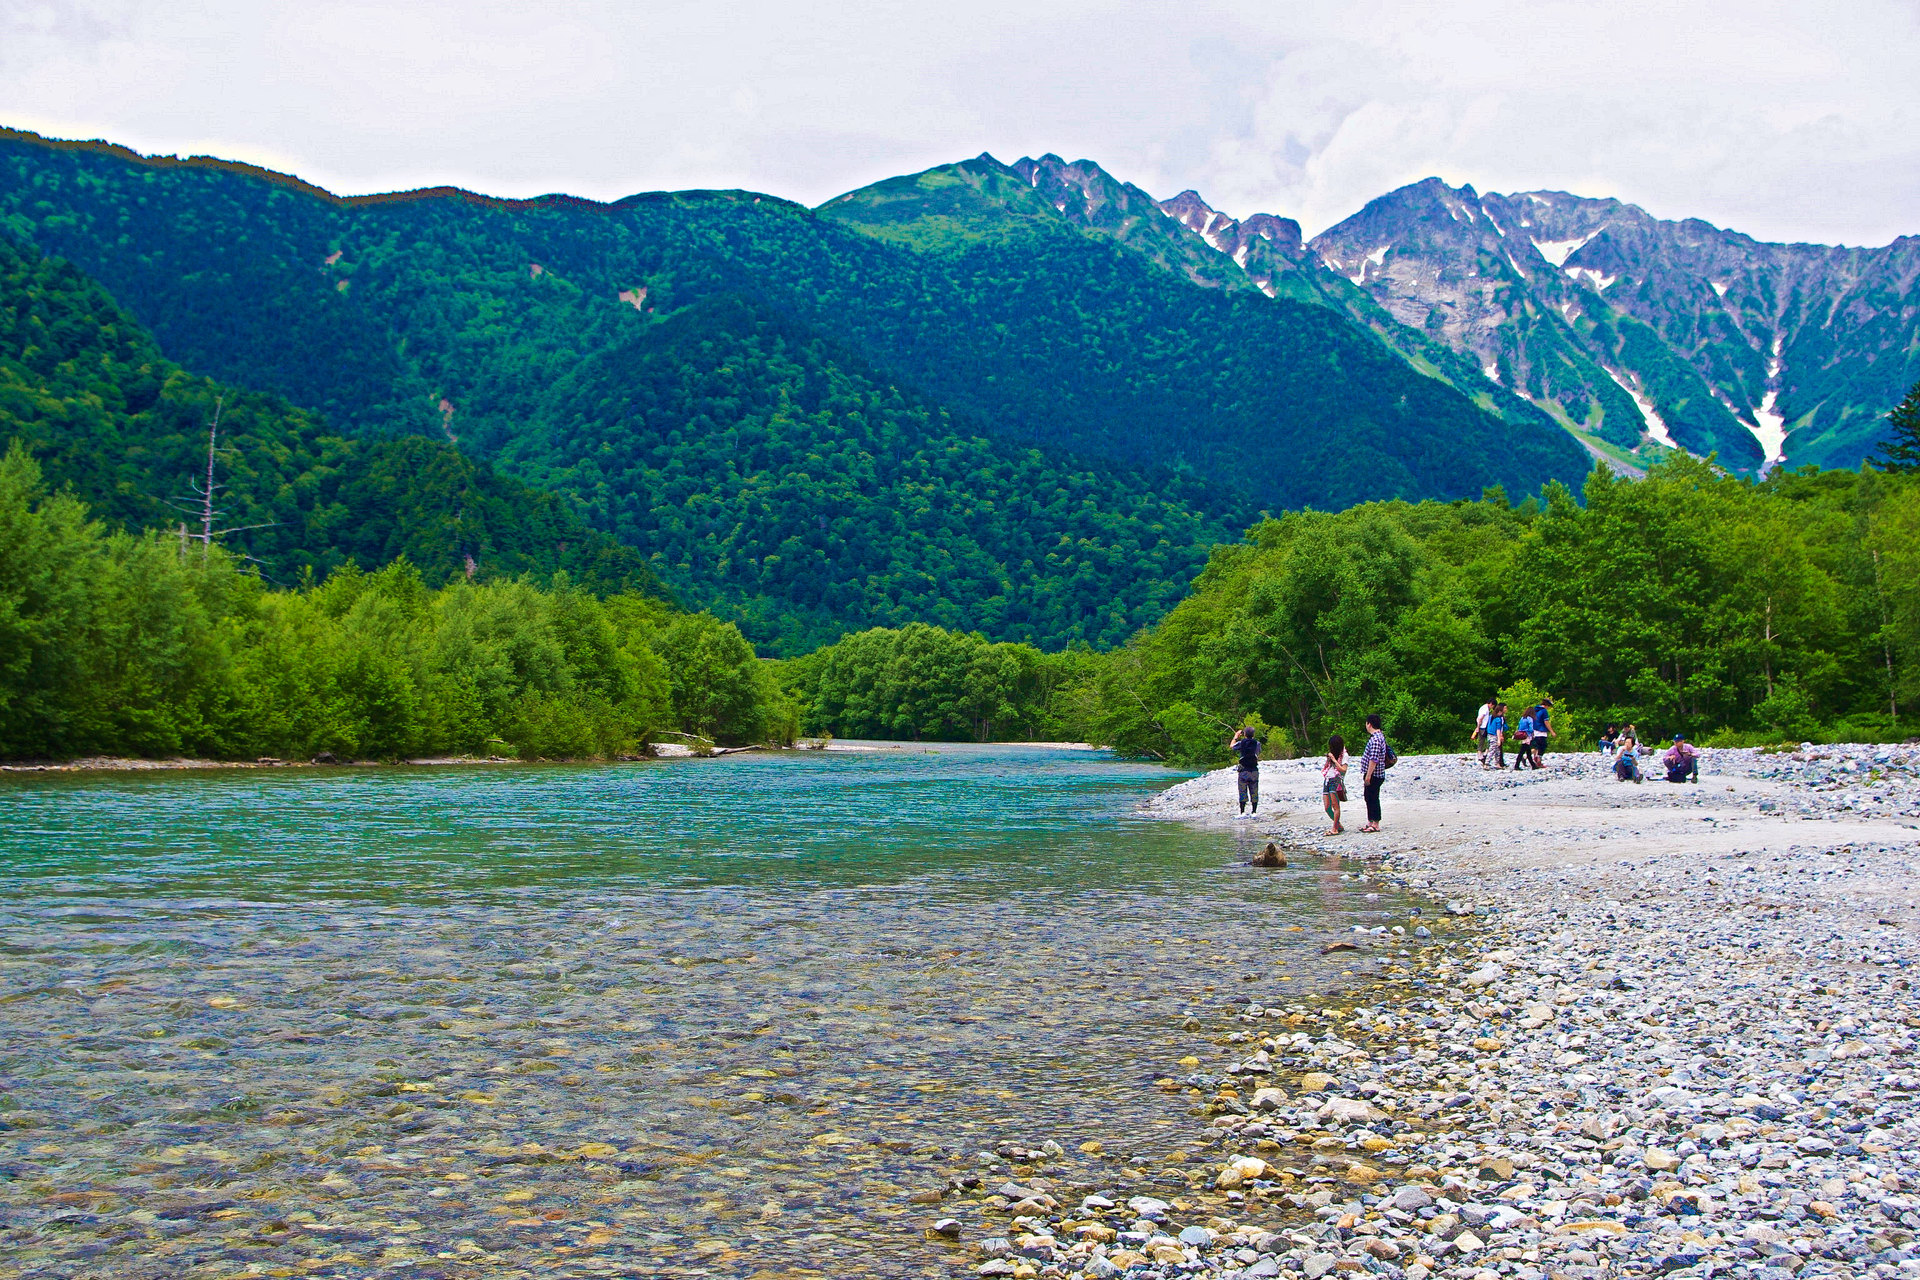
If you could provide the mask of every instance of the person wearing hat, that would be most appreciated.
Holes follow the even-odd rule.
[[[1681,734],[1673,735],[1673,744],[1663,757],[1666,771],[1666,779],[1671,783],[1699,782],[1699,766],[1697,753]]]

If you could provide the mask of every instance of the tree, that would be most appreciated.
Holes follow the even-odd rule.
[[[1915,382],[1901,402],[1886,417],[1892,430],[1890,436],[1881,443],[1879,456],[1871,460],[1880,470],[1896,472],[1920,472],[1920,382]]]

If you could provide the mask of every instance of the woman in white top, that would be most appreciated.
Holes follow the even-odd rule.
[[[1333,825],[1326,835],[1340,835],[1344,830],[1340,820],[1340,804],[1346,797],[1344,781],[1348,766],[1342,735],[1335,734],[1330,737],[1328,752],[1322,763],[1323,795],[1324,808]]]

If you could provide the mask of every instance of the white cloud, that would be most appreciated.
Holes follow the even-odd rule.
[[[1920,64],[1920,14],[1912,0],[1860,0],[1845,9],[1776,0],[1420,5],[1399,0],[1293,4],[1230,0],[1175,6],[1131,0],[993,0],[943,7],[878,0],[822,6],[727,0],[375,3],[210,0],[16,0],[0,6],[0,122],[63,136],[104,136],[147,151],[215,153],[282,168],[344,193],[451,182],[506,196],[561,190],[601,198],[676,186],[746,186],[813,203],[868,181],[980,152],[1085,155],[1162,196],[1191,185],[1226,209],[1290,214],[1315,231],[1397,185],[1433,174],[1488,190],[1559,188],[1634,200],[1661,217],[1698,216],[1763,237],[1877,243],[1920,228],[1920,109],[1910,68]]]

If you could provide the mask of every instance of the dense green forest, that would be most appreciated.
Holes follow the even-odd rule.
[[[1397,743],[1412,749],[1464,749],[1476,706],[1496,691],[1519,704],[1553,692],[1566,744],[1583,747],[1604,723],[1635,721],[1645,734],[1679,732],[1728,745],[1807,739],[1885,740],[1920,733],[1920,475],[1800,470],[1754,484],[1677,454],[1636,482],[1596,468],[1581,498],[1560,486],[1516,506],[1496,492],[1479,501],[1365,504],[1340,513],[1293,513],[1255,525],[1244,542],[1217,547],[1191,595],[1157,625],[1113,652],[1047,654],[925,628],[861,633],[788,668],[808,732],[901,736],[1074,738],[1112,746],[1128,754],[1192,764],[1221,761],[1231,727],[1251,721],[1276,733],[1271,750],[1317,749],[1331,731],[1354,735],[1367,711],[1382,712]]]
[[[696,304],[574,369],[556,389],[541,429],[514,446],[540,458],[522,468],[558,490],[584,495],[594,522],[632,545],[651,548],[660,573],[688,595],[737,617],[763,645],[785,655],[806,652],[852,628],[921,621],[1054,647],[1075,642],[1111,647],[1165,613],[1205,561],[1208,546],[1242,528],[1256,514],[1175,473],[1150,479],[1108,463],[1070,464],[1041,451],[960,433],[944,412],[891,385],[776,312],[729,296]],[[1230,513],[1220,520],[1193,514],[1210,507]]]
[[[1250,714],[1287,728],[1294,742],[1317,747],[1331,731],[1353,733],[1366,711],[1382,711],[1398,741],[1415,748],[1462,748],[1479,701],[1503,689],[1518,703],[1550,690],[1560,701],[1559,732],[1580,745],[1604,723],[1634,720],[1645,734],[1679,732],[1729,744],[1813,737],[1879,741],[1920,731],[1912,706],[1920,694],[1920,487],[1912,477],[1871,472],[1787,472],[1756,485],[1676,454],[1637,482],[1596,467],[1579,502],[1562,486],[1516,508],[1499,495],[1475,503],[1368,504],[1337,514],[1299,513],[1261,523],[1243,545],[1219,547],[1188,598],[1159,625],[1113,656],[1097,675],[1084,735],[1131,752],[1191,760],[1216,756],[1226,726]]]
[[[850,635],[809,655],[779,664],[782,683],[803,708],[808,731],[842,737],[915,740],[1038,740],[1071,738],[1080,727],[1076,712],[1088,682],[1101,665],[1101,655],[1083,647],[1047,654],[1027,644],[989,641],[983,636],[916,622],[902,628],[876,628]]]
[[[472,563],[477,575],[567,572],[593,589],[661,591],[637,544],[688,594],[742,619],[766,648],[804,653],[855,626],[921,619],[1047,643],[1118,643],[1171,607],[1213,544],[1253,515],[1173,473],[1150,488],[1138,473],[1104,463],[1069,469],[1042,452],[957,434],[943,414],[886,385],[780,316],[727,297],[689,308],[574,367],[555,390],[551,420],[529,434],[530,472],[581,499],[533,489],[424,436],[344,440],[275,396],[226,388],[174,366],[99,287],[72,267],[0,241],[0,440],[16,435],[35,449],[51,482],[71,485],[106,520],[133,529],[188,522],[216,408],[220,418],[221,526],[247,529],[229,540],[273,581],[290,585],[307,566],[323,574],[348,561],[373,569],[403,554],[435,583]],[[1231,522],[1197,517],[1212,496]],[[583,509],[614,535],[588,528]]]
[[[0,137],[0,229],[79,265],[153,332],[172,360],[236,385],[276,392],[354,440],[426,435],[576,501],[594,528],[638,547],[676,592],[727,611],[767,648],[794,653],[844,628],[925,619],[1044,644],[1113,642],[1163,609],[1211,543],[1267,507],[1337,507],[1372,497],[1462,497],[1499,482],[1520,493],[1585,472],[1584,453],[1551,424],[1507,421],[1410,366],[1369,333],[1321,306],[1206,286],[1063,222],[1017,226],[1018,234],[923,250],[869,232],[849,206],[816,213],[773,198],[721,191],[639,196],[608,206],[560,198],[510,204],[451,192],[341,201],[287,179],[212,162],[145,161],[112,147],[56,145],[18,133]],[[915,541],[953,528],[950,492],[985,494],[964,516],[974,545],[928,551]],[[830,436],[822,463],[751,442],[804,431]],[[687,539],[724,529],[732,545],[719,556],[690,554]],[[853,485],[861,511],[818,537]],[[832,581],[808,580],[826,554]],[[701,364],[704,343],[726,363]]]
[[[1379,709],[1404,749],[1461,749],[1476,704],[1494,691],[1519,704],[1554,692],[1564,744],[1582,748],[1602,722],[1636,720],[1647,735],[1678,731],[1718,744],[1902,737],[1920,725],[1920,475],[1803,471],[1752,484],[1676,454],[1639,482],[1595,470],[1579,503],[1565,488],[1515,506],[1497,492],[1479,501],[1374,504],[1262,521],[1243,542],[1218,546],[1188,599],[1120,649],[1054,651],[921,623],[861,631],[795,660],[763,661],[734,625],[639,594],[595,597],[559,570],[545,589],[521,579],[430,587],[405,560],[370,574],[353,565],[278,591],[223,550],[101,527],[70,494],[47,494],[33,458],[17,445],[0,465],[0,534],[15,551],[0,562],[0,757],[122,753],[392,758],[445,751],[604,758],[676,730],[729,742],[790,742],[796,734],[955,740],[1081,739],[1180,764],[1217,763],[1232,725],[1260,725],[1274,754],[1310,748]]]
[[[113,526],[130,529],[188,526],[198,533],[211,426],[219,420],[215,472],[218,528],[244,529],[223,540],[271,580],[290,585],[307,569],[323,575],[348,562],[375,569],[403,555],[431,580],[569,571],[575,581],[602,590],[661,590],[643,556],[587,526],[563,498],[508,478],[441,442],[418,437],[381,441],[350,440],[327,430],[317,417],[267,393],[238,390],[192,374],[162,356],[152,338],[97,285],[69,265],[15,245],[0,235],[0,446],[16,438],[34,452],[51,484],[67,486]]]
[[[436,591],[404,559],[370,574],[349,563],[324,580],[276,591],[220,546],[183,548],[172,536],[106,530],[71,493],[48,493],[34,459],[17,443],[0,462],[0,643],[0,758],[71,757],[93,753],[303,758],[325,751],[344,759],[387,759],[443,753],[564,757],[617,756],[673,730],[725,742],[792,741],[796,713],[765,664],[734,626],[642,594],[595,597],[557,570],[544,590],[525,580],[455,581]]]

